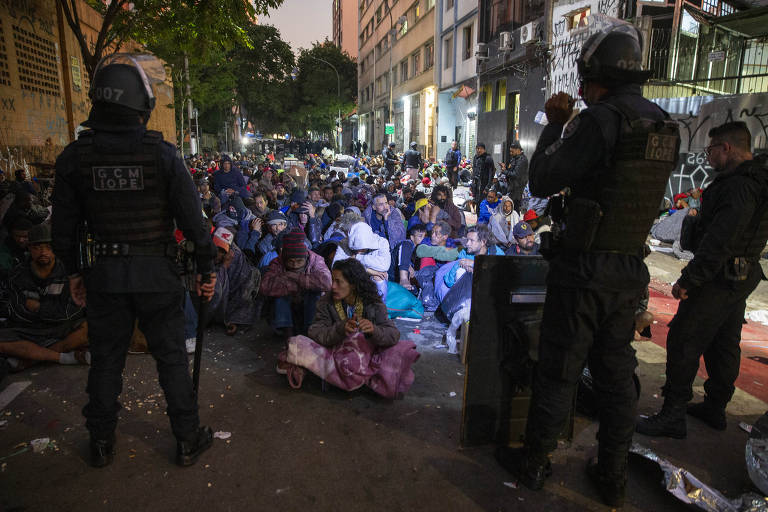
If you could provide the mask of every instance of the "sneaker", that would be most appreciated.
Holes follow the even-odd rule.
[[[211,427],[199,427],[192,440],[177,441],[177,452],[176,461],[177,465],[186,467],[194,464],[202,453],[212,446],[213,438],[213,433]]]
[[[715,430],[722,431],[726,430],[727,426],[726,414],[724,408],[720,408],[705,399],[704,402],[688,405],[687,410],[687,414],[700,420]]]
[[[685,407],[680,405],[672,406],[664,404],[660,412],[651,416],[641,416],[636,423],[636,432],[649,436],[658,437],[663,436],[678,439],[685,439],[687,435],[685,412]]]
[[[187,354],[194,354],[196,347],[196,337],[192,337],[185,340],[185,342]]]

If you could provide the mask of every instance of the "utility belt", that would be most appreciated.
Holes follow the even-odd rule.
[[[96,258],[103,257],[145,256],[177,258],[177,248],[175,244],[157,244],[147,245],[107,242],[102,242],[96,241],[94,244],[94,254]]]

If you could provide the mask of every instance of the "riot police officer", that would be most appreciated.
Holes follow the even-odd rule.
[[[197,293],[207,298],[212,297],[215,275],[206,284],[201,276],[212,273],[213,243],[202,223],[200,200],[188,171],[172,145],[164,141],[160,132],[146,130],[146,124],[162,90],[164,75],[162,63],[152,56],[135,54],[114,54],[102,60],[95,71],[89,94],[93,105],[83,133],[57,158],[55,191],[53,196],[52,229],[55,251],[67,267],[74,301],[87,307],[91,361],[87,387],[89,400],[83,411],[90,434],[90,463],[97,468],[108,465],[114,457],[115,434],[125,360],[136,318],[158,367],[159,381],[165,393],[168,414],[177,443],[176,463],[190,466],[212,443],[212,429],[199,425],[197,400],[192,386],[185,347],[183,306],[185,291],[171,256],[175,256],[174,223],[196,247]],[[86,251],[79,251],[78,240],[85,221],[93,241]],[[95,261],[87,261],[90,252],[96,255]]]
[[[569,414],[578,379],[587,360],[601,403],[598,456],[586,469],[606,505],[622,506],[627,476],[627,457],[633,434],[637,392],[632,379],[637,362],[632,348],[634,313],[650,278],[642,257],[644,244],[678,154],[679,138],[677,126],[661,108],[641,96],[641,85],[649,75],[641,68],[642,58],[639,32],[630,25],[619,25],[608,31],[594,33],[586,42],[577,61],[582,85],[581,95],[588,107],[568,123],[575,101],[565,93],[558,93],[546,102],[545,109],[549,123],[540,136],[530,167],[530,190],[534,196],[547,197],[568,188],[566,224],[555,247],[549,246],[550,265],[533,390],[523,449],[515,451],[501,449],[496,453],[501,464],[515,472],[523,485],[539,490],[552,471],[548,456],[556,447],[558,437]]]
[[[408,174],[412,179],[418,179],[418,174],[421,169],[423,163],[422,154],[417,150],[418,146],[416,142],[411,142],[408,150],[404,152],[401,163],[401,167],[407,175]]]
[[[390,142],[382,151],[382,157],[384,161],[384,165],[386,170],[386,174],[387,180],[391,178],[395,171],[395,166],[397,163],[397,157],[395,153],[395,142]]]
[[[638,419],[636,431],[645,435],[683,438],[687,435],[686,412],[717,430],[726,430],[726,406],[735,391],[734,383],[739,373],[741,332],[747,299],[764,277],[759,261],[760,255],[768,240],[768,155],[753,156],[751,152],[752,137],[744,122],[730,122],[714,128],[708,133],[711,140],[706,150],[710,163],[715,170],[715,178],[706,190],[700,213],[695,217],[694,240],[694,257],[682,271],[672,290],[673,296],[680,300],[677,312],[670,325],[667,340],[666,382],[663,388],[664,402],[660,413]],[[705,396],[703,402],[685,406],[693,398],[692,387],[703,354],[708,376],[704,384]]]

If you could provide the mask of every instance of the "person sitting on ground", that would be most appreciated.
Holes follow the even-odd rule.
[[[415,210],[414,197],[413,190],[408,186],[404,186],[400,192],[398,199],[397,206],[403,215],[406,220],[410,220]]]
[[[249,197],[249,193],[246,187],[244,178],[240,170],[233,166],[231,158],[225,153],[220,160],[220,169],[213,173],[214,187],[214,191],[221,201],[222,204],[227,203],[231,197],[236,195],[242,198]]]
[[[501,206],[497,208],[495,213],[490,217],[489,228],[499,244],[503,249],[507,250],[516,243],[513,229],[520,220],[520,216],[514,208],[514,204],[511,198],[504,195],[501,199]]]
[[[373,197],[372,203],[367,207],[363,213],[365,220],[371,227],[373,232],[383,238],[387,239],[391,247],[395,246],[406,239],[406,232],[403,218],[399,210],[390,206],[385,194],[378,194]]]
[[[416,249],[426,236],[427,230],[425,224],[417,224],[408,229],[408,238],[395,246],[392,250],[392,264],[389,271],[389,280],[398,283],[405,288],[412,291],[414,287],[411,283],[411,278],[415,276],[415,272],[419,269],[418,259],[416,255]]]
[[[40,361],[55,362],[63,364],[89,364],[90,356],[85,349],[88,343],[85,310],[75,304],[70,293],[68,276],[63,264],[52,251],[50,228],[46,223],[33,227],[29,234],[29,260],[18,265],[11,273],[9,279],[10,298],[9,303],[10,327],[0,329],[0,355],[5,356],[13,369],[20,370]]]
[[[421,291],[421,300],[426,311],[434,311],[440,305],[435,293],[435,277],[438,271],[445,263],[455,261],[459,254],[459,249],[455,248],[456,241],[449,239],[450,227],[446,221],[438,221],[433,226],[429,238],[425,238],[421,244],[417,246],[416,255],[420,260],[420,267],[415,275]]]
[[[290,204],[290,196],[286,192],[286,188],[283,182],[279,181],[274,185],[274,189],[276,209],[281,209]]]
[[[261,286],[261,295],[273,298],[271,326],[286,340],[295,334],[305,334],[314,319],[316,305],[321,293],[331,290],[331,274],[322,257],[307,249],[303,232],[299,230],[292,230],[284,236],[281,245],[280,256],[271,262],[264,275]]]
[[[257,246],[256,256],[259,260],[259,270],[263,272],[269,264],[277,255],[278,236],[286,230],[288,223],[288,219],[278,210],[273,210],[267,215],[266,226],[267,231],[262,237]]]
[[[221,212],[221,200],[216,195],[211,192],[207,176],[203,175],[196,180],[203,210],[208,218],[212,218],[217,214]]]
[[[218,251],[215,260],[216,284],[214,294],[209,306],[212,320],[224,324],[226,330],[226,334],[232,336],[241,328],[248,330],[258,319],[259,309],[255,300],[259,287],[261,275],[258,269],[250,263],[245,255],[234,242],[234,235],[226,228],[217,228],[213,235],[213,241]]]
[[[289,339],[287,350],[278,356],[277,373],[287,374],[290,385],[295,388],[301,387],[305,369],[317,375],[324,381],[342,389],[352,391],[366,384],[378,394],[388,398],[402,396],[410,387],[414,379],[411,365],[420,357],[412,342],[399,342],[400,334],[394,323],[388,316],[387,309],[367,275],[364,266],[356,260],[346,259],[335,263],[332,272],[332,291],[318,301],[315,320],[310,327],[308,337],[298,336]]]
[[[489,190],[486,195],[486,199],[483,199],[478,208],[477,215],[477,224],[488,224],[491,216],[495,213],[500,203],[497,193],[493,190]]]
[[[506,251],[506,255],[515,255],[530,256],[539,254],[539,245],[535,240],[535,234],[530,225],[525,221],[521,221],[514,225],[512,230],[516,243],[509,247]]]
[[[334,258],[334,262],[344,259],[351,258],[356,259],[362,263],[379,291],[379,294],[385,302],[387,294],[388,271],[391,265],[391,257],[389,244],[386,239],[375,234],[367,223],[359,222],[350,227],[347,239],[342,241],[337,248]]]
[[[466,247],[459,252],[458,259],[449,266],[448,270],[444,275],[443,282],[448,289],[452,288],[463,276],[472,274],[474,267],[474,260],[477,255],[504,255],[503,250],[496,245],[492,234],[486,225],[478,225],[468,228],[466,239]],[[442,300],[439,291],[437,296]]]
[[[38,225],[47,219],[50,213],[48,209],[39,205],[34,203],[35,197],[25,191],[20,190],[15,195],[14,200],[3,218],[3,225],[7,228],[13,225],[17,218],[26,218],[34,225]]]
[[[26,217],[18,217],[10,228],[10,232],[0,246],[0,279],[5,280],[13,268],[26,260],[30,230],[34,227]],[[1,289],[5,286],[0,286]]]
[[[253,193],[252,201],[249,207],[254,216],[264,220],[271,210],[267,204],[267,199],[265,194],[262,190],[258,190]]]
[[[535,210],[530,209],[524,214],[523,220],[529,224],[535,235],[535,241],[537,244],[541,244],[541,233],[550,231],[551,227],[549,224],[549,218],[539,216]]]
[[[445,220],[450,226],[451,230],[449,236],[453,238],[458,238],[461,234],[462,229],[464,226],[464,219],[462,213],[454,203],[452,196],[452,191],[447,185],[441,184],[434,187],[430,198],[433,205],[438,210],[435,212],[430,212],[430,217],[436,220]]]

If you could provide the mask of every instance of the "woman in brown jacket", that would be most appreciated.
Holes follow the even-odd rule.
[[[372,345],[381,348],[393,346],[399,341],[400,334],[393,321],[388,318],[387,308],[382,302],[375,285],[366,271],[365,267],[358,261],[352,258],[336,262],[333,267],[331,293],[325,295],[318,301],[315,319],[309,328],[308,337],[317,343],[326,347],[333,347],[343,342],[345,338],[360,331]]]

